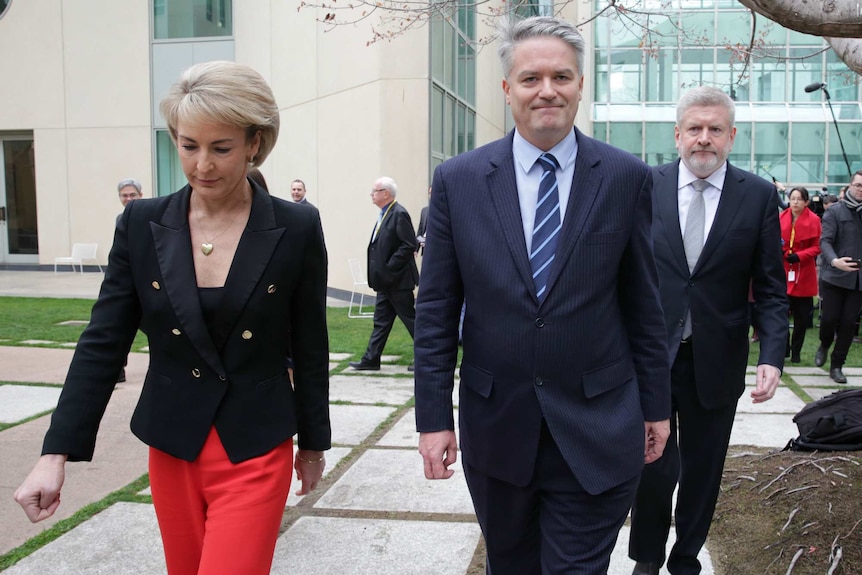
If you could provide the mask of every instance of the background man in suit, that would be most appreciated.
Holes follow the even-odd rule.
[[[369,286],[377,292],[373,321],[374,325],[367,349],[359,362],[348,362],[356,370],[379,370],[381,356],[396,318],[400,318],[412,338],[414,334],[415,310],[414,289],[418,282],[418,271],[415,260],[416,240],[409,212],[396,202],[397,186],[392,178],[382,177],[375,181],[371,194],[372,201],[380,210],[377,223],[374,228],[367,252],[367,274]]]
[[[583,87],[584,40],[573,25],[555,18],[535,17],[506,25],[499,49],[505,75],[502,85],[517,128],[504,138],[445,162],[435,171],[418,303],[415,346],[417,426],[427,479],[449,478],[457,458],[452,397],[460,311],[465,298],[459,413],[464,471],[486,544],[489,574],[605,574],[619,529],[625,521],[643,464],[660,456],[669,431],[669,367],[650,232],[652,178],[648,167],[631,155],[587,137],[573,127]]]
[[[779,382],[788,331],[787,304],[775,185],[727,163],[735,136],[733,101],[718,88],[700,87],[687,92],[678,103],[675,137],[680,160],[654,168],[653,238],[670,353],[673,360],[671,375],[672,397],[671,435],[662,458],[644,468],[632,516],[630,556],[637,561],[634,574],[659,574],[670,526],[673,489],[679,481],[676,517],[677,540],[667,563],[673,575],[701,573],[697,556],[707,536],[714,509],[737,402],[744,390],[744,379],[748,357],[749,283],[755,300],[754,312],[760,343],[756,388],[750,393],[755,403],[771,399]]]
[[[311,205],[306,196],[307,193],[305,184],[302,180],[296,179],[291,182],[291,197],[295,203],[306,204]]]
[[[120,181],[117,186],[119,200],[124,208],[129,202],[142,198],[142,186],[140,182],[132,178],[127,178]],[[127,364],[127,357],[117,379],[116,383],[122,383],[126,382],[126,376],[125,367]],[[119,224],[123,214],[121,213],[116,216],[115,227]]]
[[[422,254],[424,254],[424,248],[426,236],[427,218],[429,206],[426,206],[421,209],[419,222],[416,233],[417,245],[417,250]],[[428,194],[429,201],[431,196],[431,188],[429,185]]]
[[[821,343],[815,354],[815,365],[820,366],[824,365],[827,353],[834,339],[835,345],[830,358],[830,377],[837,383],[848,383],[843,371],[843,365],[857,329],[857,323],[862,305],[862,270],[860,266],[862,255],[862,178],[862,169],[853,174],[851,183],[842,200],[823,214],[821,239],[822,261],[820,286],[822,317],[819,334]]]

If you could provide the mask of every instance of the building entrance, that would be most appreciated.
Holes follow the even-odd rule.
[[[38,239],[34,152],[32,136],[9,136],[0,135],[0,153],[3,163],[0,172],[0,263],[19,263],[23,264],[38,263]]]

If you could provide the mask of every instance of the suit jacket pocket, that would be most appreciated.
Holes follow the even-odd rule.
[[[628,382],[634,378],[634,370],[631,363],[628,359],[624,359],[615,363],[585,373],[583,377],[583,383],[584,393],[587,398],[592,398],[624,384]]]
[[[486,399],[490,397],[493,385],[493,375],[490,373],[477,367],[462,362],[460,373],[461,383],[465,385],[473,391]]]

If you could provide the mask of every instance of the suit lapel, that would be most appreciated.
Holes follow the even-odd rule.
[[[182,329],[207,364],[218,373],[225,373],[218,353],[205,324],[196,288],[197,284],[191,246],[190,232],[187,219],[191,189],[188,185],[173,196],[160,221],[150,223],[157,257],[166,292]]]
[[[587,219],[593,208],[602,183],[602,177],[596,166],[600,163],[600,159],[591,141],[575,128],[578,145],[577,156],[571,189],[555,258],[552,265],[547,288],[549,296],[564,267],[571,256],[580,237]]]
[[[680,226],[678,195],[679,167],[679,159],[675,163],[658,168],[659,177],[654,183],[656,194],[656,211],[661,221],[661,228],[667,236],[667,241],[678,265],[686,275],[690,274],[684,248],[684,243]]]
[[[715,217],[702,251],[694,270],[693,274],[697,272],[717,249],[733,222],[744,200],[742,192],[745,176],[728,164],[725,179]]]
[[[285,228],[276,228],[272,197],[254,184],[253,189],[253,200],[248,223],[241,237],[225,286],[225,292],[223,300],[223,309],[226,325],[234,326],[254,289],[258,283],[269,262],[276,247],[284,233]]]
[[[523,231],[512,150],[513,132],[509,136],[497,144],[495,153],[491,156],[490,167],[487,177],[487,184],[490,196],[501,224],[506,243],[522,281],[528,286],[528,290],[537,305],[538,303]]]

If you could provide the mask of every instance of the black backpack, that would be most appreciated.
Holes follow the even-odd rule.
[[[799,451],[853,451],[862,450],[862,389],[848,389],[838,391],[806,405],[792,419],[797,425],[800,435],[788,443],[784,450]]]

